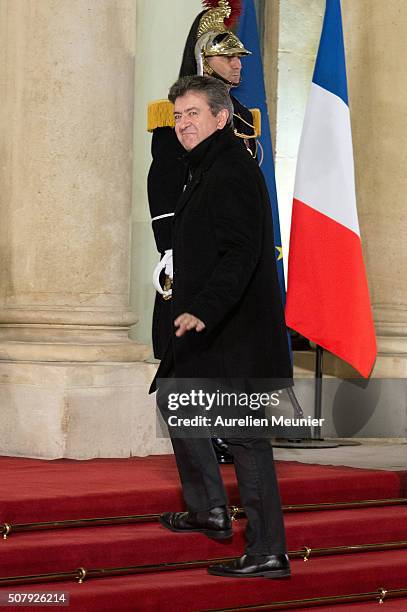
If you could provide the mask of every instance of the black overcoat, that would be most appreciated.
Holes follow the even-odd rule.
[[[176,136],[174,129],[170,127],[162,127],[154,129],[151,150],[153,159],[148,176],[148,195],[150,211],[152,218],[173,212],[177,201],[182,193],[186,178],[186,167],[183,159],[185,151]],[[172,324],[170,303],[157,293],[154,306],[152,332],[153,347],[155,357],[161,359],[168,343],[169,331]],[[157,248],[162,257],[166,250],[172,248],[172,217],[165,217],[156,221],[152,225]],[[245,134],[249,137],[254,135],[252,112],[235,98],[231,96],[234,109],[234,128],[241,134]],[[248,138],[245,143],[243,139],[239,137],[238,141],[244,150],[248,144],[254,156],[256,152],[256,141],[252,138]]]
[[[186,155],[192,177],[176,206],[172,229],[174,268],[173,297],[171,301],[172,320],[185,311],[195,315],[207,325],[203,332],[190,331],[178,339],[172,331],[170,343],[158,370],[157,377],[165,377],[171,370],[178,378],[268,378],[289,379],[292,374],[291,363],[277,273],[271,209],[266,185],[261,171],[256,162],[243,148],[229,127],[217,131]]]

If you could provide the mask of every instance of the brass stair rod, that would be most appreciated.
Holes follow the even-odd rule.
[[[100,526],[106,525],[125,524],[151,522],[158,520],[160,514],[147,514],[143,515],[136,515],[105,517],[100,517],[80,519],[71,519],[58,521],[40,522],[24,523],[18,524],[6,523],[0,524],[0,534],[5,540],[11,533],[38,530],[84,527],[101,525]]]
[[[160,514],[141,514],[136,515],[105,517],[100,517],[80,519],[73,519],[57,521],[24,523],[18,524],[6,523],[0,524],[0,535],[6,540],[11,533],[47,529],[72,528],[103,525],[126,524],[148,522],[158,520]],[[346,509],[365,507],[375,507],[407,504],[407,498],[390,498],[392,499],[372,500],[366,500],[347,502],[332,502],[309,504],[285,505],[283,509],[285,513],[293,512],[323,510]],[[234,518],[243,518],[245,513],[243,508],[232,506],[231,511]]]
[[[85,578],[98,578],[110,576],[132,574],[141,574],[164,571],[170,571],[188,569],[196,569],[205,567],[211,564],[217,564],[232,560],[236,557],[228,557],[226,558],[215,558],[200,560],[143,565],[130,566],[126,567],[91,569],[80,568],[71,572],[52,573],[32,575],[13,576],[0,578],[0,586],[18,584],[27,584],[61,580],[78,579],[81,583]],[[303,558],[306,562],[313,556],[317,557],[321,556],[360,552],[392,550],[399,548],[407,548],[407,541],[401,541],[397,542],[388,542],[376,544],[319,548],[312,549],[306,546],[301,549],[289,552],[290,559],[299,558]]]
[[[90,569],[88,570],[83,567],[71,572],[52,573],[32,575],[25,575],[0,578],[0,586],[19,584],[28,584],[54,581],[58,580],[65,581],[72,579],[76,579],[82,583],[85,578],[99,578],[130,574],[142,574],[154,572],[189,569],[197,569],[208,565],[214,562],[219,563],[232,560],[236,557],[228,557],[206,560],[191,561],[134,566],[111,568]]]
[[[403,505],[407,504],[407,498],[401,498],[375,499],[337,502],[331,502],[313,503],[305,504],[283,505],[284,512],[297,512],[319,510],[350,509],[364,507],[375,507],[399,505]]]
[[[379,604],[388,599],[396,599],[407,595],[407,588],[399,589],[387,590],[380,586],[376,591],[344,595],[338,595],[301,599],[283,601],[264,604],[243,606],[228,608],[205,610],[199,612],[246,612],[283,610],[295,608],[305,608],[329,604],[352,603],[368,601],[374,601]]]

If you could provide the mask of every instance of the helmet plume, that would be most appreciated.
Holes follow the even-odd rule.
[[[232,27],[237,21],[242,11],[242,0],[226,0],[231,10],[231,14],[224,22],[226,28]],[[216,9],[219,5],[219,0],[203,0],[202,3],[204,8],[208,9]]]

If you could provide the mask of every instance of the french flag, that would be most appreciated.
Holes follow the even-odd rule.
[[[368,377],[373,367],[377,352],[375,333],[361,243],[356,204],[353,154],[340,0],[327,0],[324,21],[311,90],[306,111],[298,156],[291,225],[286,312],[287,325],[312,341],[349,363],[364,377]]]

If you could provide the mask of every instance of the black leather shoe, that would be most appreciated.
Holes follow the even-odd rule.
[[[235,560],[217,565],[208,566],[208,574],[226,577],[238,577],[242,578],[257,577],[263,577],[271,579],[289,577],[291,573],[288,556],[284,554],[277,555],[245,555]]]
[[[219,507],[215,507],[207,511],[199,512],[195,513],[191,512],[169,512],[161,515],[159,521],[162,525],[173,532],[184,533],[198,532],[203,534],[212,539],[223,539],[230,538],[233,534],[231,523],[227,508],[224,506]]]
[[[215,451],[216,456],[218,464],[233,464],[233,457],[229,450],[227,442],[222,438],[212,438],[212,444]]]

